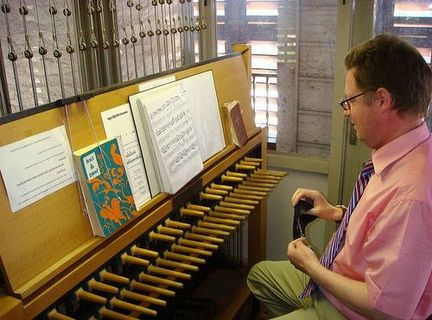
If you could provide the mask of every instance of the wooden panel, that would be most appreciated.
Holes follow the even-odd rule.
[[[113,240],[106,241],[93,235],[87,217],[82,214],[77,184],[72,184],[15,213],[11,212],[3,181],[0,185],[0,249],[1,265],[9,290],[24,299],[50,281],[61,276],[62,272],[76,263],[94,250],[102,248]],[[5,145],[67,123],[70,125],[72,149],[77,149],[105,137],[99,112],[127,102],[128,96],[138,91],[137,84],[99,95],[84,102],[80,102],[46,111],[8,123],[0,125],[0,145]],[[238,55],[177,72],[176,77],[180,78],[213,69],[219,104],[236,99],[241,103],[248,133],[256,133],[250,102],[249,82],[242,57]],[[166,198],[162,195],[141,209],[137,220],[141,220],[151,206],[153,207]],[[94,263],[85,267],[87,271],[95,268],[102,259],[97,258]],[[108,249],[100,255],[105,259],[116,252]],[[85,275],[74,273],[74,280]],[[167,214],[166,210],[160,210],[159,214]],[[68,111],[68,119],[66,116],[65,107]],[[88,115],[84,110],[87,105]]]
[[[68,110],[69,118],[69,122],[71,133],[71,149],[76,150],[95,142],[98,140],[106,138],[105,132],[100,114],[101,112],[128,102],[128,96],[138,92],[138,85],[133,85],[98,95],[86,101],[65,106]],[[85,110],[87,106],[88,115]]]
[[[15,298],[11,297],[7,295],[0,289],[0,319],[5,320],[10,320],[23,319],[25,318],[24,313],[24,309],[21,301]]]
[[[248,78],[245,66],[243,62],[242,56],[238,55],[227,59],[221,60],[187,69],[174,73],[176,79],[182,79],[206,71],[212,70],[214,79],[219,106],[220,107],[226,102],[239,99],[247,131],[249,136],[255,133],[256,129],[253,112],[251,107],[250,86],[250,78]],[[69,107],[72,134],[73,138],[73,150],[77,149],[89,144],[88,138],[94,142],[96,138],[100,139],[105,138],[104,130],[100,115],[101,112],[122,104],[128,103],[128,96],[138,92],[138,85],[132,85],[127,87],[115,90],[115,93],[111,92],[99,95],[86,101],[87,107],[89,111],[90,118],[95,130],[95,135],[87,115],[83,112],[84,104],[83,102],[71,105]]]
[[[0,188],[0,242],[0,253],[6,281],[13,291],[16,290],[26,282],[32,279],[62,257],[67,255],[88,239],[92,234],[87,219],[80,211],[77,184],[71,184],[55,193],[24,208],[15,213],[11,212],[5,188],[2,181]],[[59,126],[63,125],[64,113],[64,108],[58,108],[0,126],[0,145],[4,145]]]
[[[124,227],[121,232],[104,241],[102,238],[92,237],[93,241],[98,241],[99,246],[86,255],[84,260],[78,261],[70,272],[58,279],[50,286],[43,290],[39,290],[37,295],[30,302],[25,305],[26,313],[29,318],[33,318],[67,292],[77,284],[82,281],[129,244],[153,226],[173,209],[171,201],[164,201],[163,204],[158,206],[156,212],[150,212],[144,217],[142,216]],[[153,205],[161,203],[161,199],[158,195],[155,199],[151,199]],[[88,251],[84,245],[80,251]],[[22,295],[28,296],[29,292],[22,292]],[[66,257],[62,260],[66,260],[70,257]]]
[[[34,294],[29,302],[25,304],[25,310],[28,319],[32,319],[63,295],[82,281],[115,255],[126,248],[149,229],[173,211],[173,204],[185,201],[183,198],[182,190],[188,189],[190,185],[196,183],[192,181],[191,183],[174,196],[158,195],[159,199],[153,198],[147,208],[143,210],[147,213],[139,217],[124,227],[121,232],[115,234],[107,240],[99,241],[98,246],[94,248],[82,259],[74,264],[66,274],[62,274],[56,281],[46,286],[39,290]],[[204,185],[209,183],[223,172],[246,153],[260,145],[261,141],[266,141],[266,136],[259,130],[242,149],[227,148],[215,156],[215,165],[210,168],[199,177],[200,182]],[[265,258],[265,244],[266,232],[264,223],[265,219],[266,206],[261,205],[256,211],[254,215],[254,219],[247,223],[254,232],[253,241],[249,242],[249,246],[259,246],[256,251],[254,248],[249,249],[256,262]],[[28,292],[23,292],[23,296],[28,296]],[[102,240],[101,238],[93,237],[96,240]],[[260,245],[258,241],[265,241]],[[70,257],[66,257],[62,260],[66,260]]]

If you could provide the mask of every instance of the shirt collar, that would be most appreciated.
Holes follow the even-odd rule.
[[[430,137],[430,133],[427,126],[424,121],[421,125],[411,130],[399,137],[395,139],[383,146],[377,150],[372,150],[372,161],[374,165],[374,169],[376,174],[378,175],[388,166],[395,161],[399,159]]]

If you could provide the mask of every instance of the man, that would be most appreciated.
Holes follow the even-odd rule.
[[[347,71],[345,89],[346,98],[340,101],[345,116],[349,117],[355,128],[359,139],[372,149],[371,180],[363,180],[364,191],[359,193],[347,212],[341,207],[331,205],[318,191],[299,188],[292,197],[293,206],[302,198],[312,202],[314,206],[309,213],[328,220],[339,221],[345,217],[330,244],[327,251],[336,243],[334,252],[327,269],[319,259],[303,237],[288,243],[287,253],[289,260],[280,262],[262,261],[252,268],[248,277],[248,285],[257,298],[267,306],[272,315],[288,319],[425,319],[432,314],[432,138],[424,121],[431,98],[432,82],[432,72],[417,50],[395,36],[380,35],[351,50],[345,58]]]

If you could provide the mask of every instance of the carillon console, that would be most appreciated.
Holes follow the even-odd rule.
[[[240,100],[249,138],[241,148],[230,144],[204,163],[204,170],[179,191],[172,195],[160,193],[139,208],[137,216],[107,238],[93,236],[88,219],[82,212],[82,201],[76,182],[16,212],[11,212],[5,187],[2,182],[0,198],[0,256],[1,260],[0,319],[246,319],[251,310],[251,297],[245,281],[249,266],[265,258],[266,220],[266,196],[283,178],[284,172],[266,170],[266,131],[254,127],[252,109],[244,107],[250,105],[248,72],[244,62],[247,57],[236,54],[224,58],[175,72],[176,79],[207,70],[212,70],[219,102]],[[127,96],[138,91],[136,84],[97,94],[86,102],[89,115],[84,115],[83,100],[26,112],[20,116],[3,118],[0,127],[0,147],[10,143],[64,124],[70,122],[69,140],[73,141],[72,148],[76,149],[88,144],[94,130],[99,137],[104,135],[99,115],[101,111],[127,102]],[[81,119],[89,116],[95,125],[90,130]]]

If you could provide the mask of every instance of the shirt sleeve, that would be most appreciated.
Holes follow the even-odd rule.
[[[432,209],[430,205],[421,201],[409,200],[391,201],[373,224],[368,234],[364,247],[364,253],[367,263],[367,269],[365,273],[365,279],[368,289],[370,301],[375,308],[385,313],[405,319],[411,318],[421,298],[431,273],[432,267]]]

